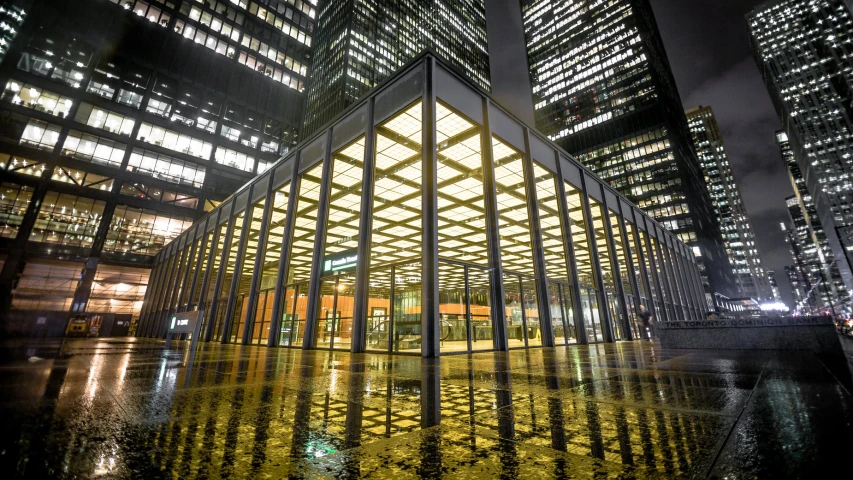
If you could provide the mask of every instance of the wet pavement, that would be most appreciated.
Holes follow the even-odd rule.
[[[804,352],[663,350],[649,342],[567,347],[445,357],[435,361],[412,357],[202,344],[191,363],[185,350],[163,351],[163,342],[111,339],[37,343],[11,340],[0,345],[0,412],[3,424],[0,442],[0,470],[5,478],[540,478],[811,478],[847,470],[853,442],[853,409],[847,368],[827,368],[826,360]]]

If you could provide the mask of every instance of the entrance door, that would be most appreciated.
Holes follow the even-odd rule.
[[[315,348],[326,348],[346,350],[351,349],[352,333],[354,277],[348,274],[338,274],[325,277],[321,280],[320,297],[320,302],[318,306],[315,344]]]
[[[607,303],[612,331],[614,336],[613,340],[620,340],[624,338],[623,333],[623,318],[621,306],[618,294],[609,292],[606,294],[607,298]]]
[[[589,343],[596,343],[605,341],[601,321],[597,293],[594,289],[584,288],[580,288],[581,306],[584,316],[584,322]]]
[[[504,273],[504,282],[507,334],[509,348],[513,348],[542,345],[542,341],[538,305],[534,279],[526,276]]]
[[[303,341],[302,334],[304,330],[307,307],[307,298],[306,294],[308,287],[308,282],[285,286],[283,316],[279,333],[279,345],[284,346],[301,346]]]

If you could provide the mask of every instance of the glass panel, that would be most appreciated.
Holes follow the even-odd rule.
[[[556,345],[568,343],[569,332],[567,315],[568,311],[568,305],[566,304],[561,291],[561,285],[557,283],[549,283],[548,293],[549,295],[549,309],[552,321],[552,329],[554,333],[555,341]]]
[[[566,196],[568,213],[571,224],[570,228],[574,249],[576,270],[577,270],[581,300],[581,309],[587,334],[587,338],[589,342],[603,341],[603,336],[599,320],[598,301],[596,288],[597,284],[597,273],[593,267],[590,251],[590,239],[584,209],[582,192],[565,181]]]
[[[493,137],[493,161],[494,161],[501,257],[502,266],[504,270],[529,275],[535,275],[527,201],[523,162],[521,153],[517,151],[496,137]]]
[[[623,300],[625,304],[628,314],[628,324],[632,329],[635,337],[638,332],[636,325],[637,319],[637,310],[638,306],[634,304],[633,289],[631,283],[631,278],[629,272],[628,256],[631,253],[626,253],[626,242],[624,242],[621,229],[622,219],[619,215],[611,210],[609,210],[609,214],[615,258],[618,264],[623,290],[625,296]]]
[[[201,289],[204,277],[210,266],[210,258],[211,246],[213,239],[213,231],[211,231],[206,233],[203,238],[202,251],[200,255],[202,255],[200,269],[193,291],[193,296],[191,299],[190,310],[200,308],[199,302],[202,294]],[[204,311],[203,315],[207,313]]]
[[[205,311],[210,312],[210,308],[212,304],[213,299],[216,294],[215,289],[217,278],[220,271],[221,263],[221,253],[225,246],[225,242],[227,234],[228,224],[228,219],[219,225],[216,235],[218,239],[215,244],[215,248],[211,253],[211,273],[205,298]],[[218,308],[221,312],[225,307],[221,305]],[[211,339],[216,340],[218,336],[214,335]],[[209,318],[210,314],[206,314],[204,318]],[[218,334],[218,329],[216,333]]]
[[[441,257],[488,267],[489,263],[486,233],[482,160],[480,127],[438,102],[437,106],[438,178],[438,236],[439,256]]]
[[[421,351],[421,273],[422,269],[421,262],[394,267],[394,282],[392,335],[394,340],[394,351],[416,353]]]
[[[654,301],[659,301],[658,292],[658,286],[655,279],[656,272],[652,267],[652,261],[647,242],[647,235],[645,231],[638,229],[640,245],[643,250],[644,254],[646,271],[648,275],[650,294]]]
[[[609,310],[613,336],[617,339],[622,339],[621,324],[621,310],[616,281],[616,275],[613,260],[610,254],[610,239],[605,227],[604,211],[602,206],[595,198],[589,197],[590,209],[592,216],[593,231],[596,243],[602,280],[606,297],[606,305]]]
[[[389,336],[391,328],[391,311],[390,307],[391,277],[392,269],[389,267],[372,271],[368,289],[368,313],[366,330],[367,350],[389,351]]]
[[[439,291],[440,353],[451,352],[468,351],[468,340],[467,301],[465,293],[465,268],[459,265],[446,263],[439,263]]]
[[[263,258],[259,278],[258,297],[256,301],[255,326],[252,338],[255,343],[264,344],[268,341],[272,310],[281,251],[285,228],[290,182],[286,182],[274,192],[268,226],[268,231],[263,252]],[[281,328],[286,327],[282,323]]]
[[[332,155],[332,176],[329,196],[329,212],[326,221],[326,235],[322,260],[322,274],[325,276],[321,283],[321,299],[318,303],[316,338],[315,347],[322,348],[350,349],[351,343],[354,276],[349,275],[339,276],[340,271],[351,271],[355,270],[360,223],[362,183],[363,179],[364,137],[360,138]]]
[[[489,350],[495,348],[494,344],[492,311],[490,302],[491,282],[488,271],[476,268],[468,268],[468,275],[470,302],[470,308],[472,343],[472,350]]]
[[[236,279],[237,283],[236,295],[240,302],[240,309],[234,308],[232,323],[232,342],[241,343],[243,336],[243,332],[248,315],[249,302],[246,297],[250,292],[252,277],[259,245],[263,244],[264,239],[260,238],[266,199],[262,198],[251,207],[251,215],[249,229],[247,233],[245,251],[241,259],[240,276]]]
[[[297,201],[292,244],[290,250],[290,257],[287,276],[287,283],[295,283],[309,280],[312,266],[314,243],[317,225],[317,218],[322,169],[322,162],[300,175],[300,183]]]
[[[544,251],[547,278],[551,281],[569,282],[570,275],[566,262],[562,228],[558,205],[555,180],[552,173],[534,162],[534,172],[536,179],[537,198]]]
[[[670,305],[672,301],[670,288],[668,288],[667,277],[663,269],[663,264],[657,246],[657,242],[655,238],[651,236],[649,236],[652,254],[656,268],[656,274],[662,288],[661,299],[665,304]]]
[[[375,169],[375,182],[373,196],[373,225],[369,271],[370,296],[367,335],[367,348],[387,350],[390,334],[392,347],[395,351],[420,351],[421,266],[420,262],[422,243],[421,185],[422,172],[421,121],[422,103],[418,102],[377,127]],[[418,262],[392,267],[390,266],[414,260]]]
[[[535,280],[528,277],[522,277],[523,304],[525,324],[525,334],[527,338],[528,346],[538,346],[542,345],[542,337],[540,327],[539,314],[536,285]]]
[[[335,311],[335,322],[334,335],[332,347],[335,349],[346,350],[350,350],[352,341],[352,327],[353,321],[354,299],[355,275],[341,274],[338,279],[338,283],[336,288]]]
[[[503,277],[505,300],[505,320],[507,327],[508,348],[516,348],[526,346],[525,342],[524,327],[523,302],[518,275],[504,275]]]
[[[566,339],[568,343],[577,343],[577,326],[576,322],[573,289],[569,285],[561,284],[560,286],[561,302],[565,313],[564,313],[566,320]]]

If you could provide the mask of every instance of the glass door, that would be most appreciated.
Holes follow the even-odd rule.
[[[506,310],[505,319],[507,326],[507,336],[509,348],[513,348],[542,345],[542,340],[539,319],[539,312],[534,279],[516,274],[504,273],[505,306]]]
[[[597,294],[594,289],[585,288],[581,288],[580,293],[583,313],[588,342],[593,343],[604,342],[604,337],[601,322]]]
[[[307,298],[306,294],[309,283],[305,282],[286,286],[284,294],[284,303],[282,320],[279,335],[279,346],[301,346],[303,341],[302,336],[304,330],[307,307]]]

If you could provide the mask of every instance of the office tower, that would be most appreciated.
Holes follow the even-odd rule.
[[[0,61],[1,63],[10,45],[16,36],[27,14],[29,7],[29,0],[6,0],[0,7]]]
[[[589,0],[558,2],[547,0],[523,0],[522,5],[537,128],[692,247],[700,263],[709,300],[717,293],[732,297],[737,296],[737,289],[699,162],[693,149],[691,136],[659,33],[648,0],[619,0],[604,2]]]
[[[3,177],[0,217],[0,253],[4,262],[0,276],[2,310],[50,312],[39,328],[54,334],[54,319],[84,312],[138,316],[150,268],[159,249],[295,145],[301,118],[316,2],[241,0],[174,1],[152,0],[36,0],[32,4],[0,67],[2,130],[0,134],[0,168]],[[34,323],[34,314],[22,316]],[[25,322],[14,327],[29,328]]]
[[[815,293],[817,306],[842,305],[850,306],[850,295],[842,279],[834,254],[830,246],[812,196],[806,186],[806,181],[786,133],[778,130],[776,137],[795,195],[786,199],[786,204],[798,244],[798,253],[791,252],[795,257],[802,256],[801,261],[795,263],[803,272],[809,286],[819,285],[822,278],[827,281]]]
[[[702,168],[723,238],[724,244],[740,290],[740,296],[753,298],[757,300],[767,300],[773,297],[767,276],[761,264],[754,233],[750,225],[744,204],[729,161],[720,130],[711,107],[700,106],[685,111],[695,149]]]
[[[784,128],[810,194],[841,278],[848,291],[853,288],[853,160],[853,77],[849,74],[853,68],[853,21],[848,0],[777,0],[763,3],[747,15],[754,56]]]
[[[157,257],[140,324],[141,336],[163,337],[171,330],[176,313],[202,310],[199,337],[206,341],[362,352],[412,353],[431,358],[439,354],[629,340],[640,336],[637,311],[642,304],[660,321],[701,318],[705,310],[700,274],[690,248],[533,129],[510,116],[498,103],[484,97],[474,84],[431,53],[424,53],[272,167],[167,246]]]
[[[777,302],[781,300],[781,295],[779,290],[777,281],[775,277],[775,272],[771,270],[767,270],[767,280],[771,290],[771,297],[768,299]]]
[[[313,63],[304,123],[304,134],[309,135],[334,118],[371,89],[425,49],[432,49],[487,91],[490,84],[484,0],[336,0],[324,2],[321,6],[317,23]]]
[[[794,306],[793,310],[797,313],[809,313],[807,291],[801,274],[795,265],[788,265],[784,267],[787,280],[790,284]]]

